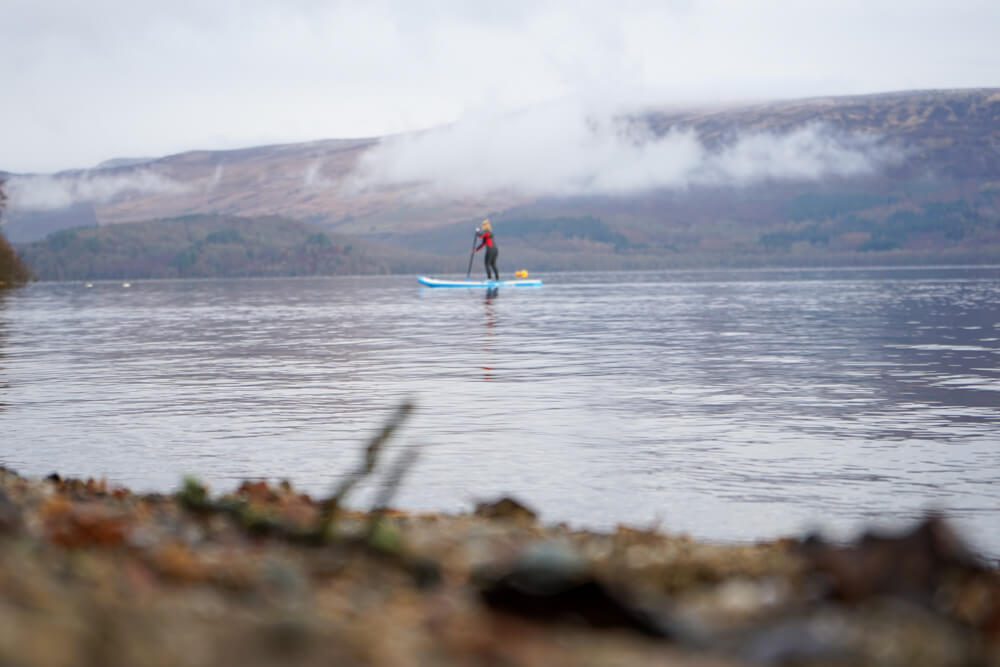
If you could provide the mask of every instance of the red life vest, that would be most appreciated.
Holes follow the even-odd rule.
[[[479,235],[484,239],[476,249],[477,251],[484,246],[490,247],[494,247],[494,242],[492,232],[488,230],[486,230],[479,233]]]

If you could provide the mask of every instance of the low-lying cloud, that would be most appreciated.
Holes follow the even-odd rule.
[[[771,180],[807,180],[868,174],[897,159],[896,151],[881,144],[876,136],[844,134],[820,123],[800,126],[784,133],[754,132],[732,137],[717,148],[708,148],[694,130],[671,130],[657,137],[643,124],[625,121],[619,115],[572,112],[558,105],[511,116],[479,117],[434,130],[388,138],[363,156],[352,185],[362,189],[399,184],[418,185],[434,194],[473,195],[507,192],[533,196],[620,195],[660,188],[681,189],[696,185],[745,186]]]
[[[49,175],[11,175],[7,187],[11,208],[24,211],[57,210],[82,202],[105,203],[129,194],[169,193],[185,191],[188,187],[149,169],[139,169],[121,173],[112,173],[102,170],[87,171]]]

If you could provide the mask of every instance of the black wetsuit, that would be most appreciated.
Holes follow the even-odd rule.
[[[485,230],[479,233],[483,240],[476,249],[476,251],[486,246],[485,261],[485,268],[488,279],[492,279],[499,280],[499,274],[497,266],[498,249],[491,230]]]

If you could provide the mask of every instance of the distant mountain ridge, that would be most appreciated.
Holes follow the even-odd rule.
[[[625,195],[530,196],[507,191],[483,195],[413,197],[420,184],[396,183],[355,191],[341,187],[367,152],[380,145],[381,139],[328,140],[227,151],[196,151],[149,160],[108,161],[100,169],[101,177],[146,179],[146,189],[124,190],[110,199],[49,212],[12,211],[6,230],[12,241],[31,239],[30,229],[49,231],[72,223],[105,225],[186,216],[278,217],[303,221],[321,229],[423,253],[454,257],[467,253],[471,227],[486,214],[494,220],[504,259],[541,268],[668,266],[692,262],[749,264],[834,262],[913,261],[987,261],[1000,260],[1000,89],[901,92],[849,97],[828,97],[696,110],[649,110],[628,116],[628,125],[654,140],[674,132],[693,132],[710,156],[728,149],[745,136],[786,136],[804,127],[821,126],[897,158],[869,171],[813,178],[769,177],[743,185],[699,183],[680,188],[661,187]],[[62,172],[53,179],[91,178],[94,173]]]
[[[145,158],[116,158],[104,161],[98,164],[96,169],[113,169],[125,167],[132,167],[146,164],[159,158],[147,157]]]

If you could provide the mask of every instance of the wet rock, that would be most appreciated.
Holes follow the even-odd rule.
[[[891,667],[957,667],[981,664],[982,656],[981,650],[965,628],[948,623],[918,607],[901,601],[884,601],[880,603],[867,603],[855,608],[825,604],[804,608],[798,613],[755,625],[736,637],[728,637],[719,642],[732,655],[755,664],[778,665],[839,665]]]
[[[593,628],[627,628],[652,637],[665,637],[669,635],[665,625],[648,613],[627,601],[624,596],[593,575],[580,556],[570,545],[561,542],[550,541],[532,545],[525,549],[508,567],[480,572],[476,577],[480,585],[480,594],[485,603],[494,610],[547,622],[581,622]]]
[[[535,512],[512,497],[507,496],[493,502],[487,502],[477,503],[474,512],[477,517],[488,518],[534,521],[538,516]]]
[[[748,635],[735,652],[742,658],[758,664],[808,664],[812,662],[850,664],[856,664],[859,657],[850,647],[845,635],[846,629],[837,617],[821,616],[787,619],[760,627]]]
[[[896,536],[866,533],[856,543],[843,547],[831,545],[814,536],[803,542],[802,551],[814,573],[821,575],[828,582],[828,597],[847,602],[858,602],[877,595],[894,595],[927,601],[931,600],[940,587],[956,576],[981,573],[983,566],[941,516],[931,515],[909,532]]]
[[[6,492],[0,489],[0,535],[6,535],[15,534],[21,530],[23,526],[22,512],[19,506],[10,500]]]

